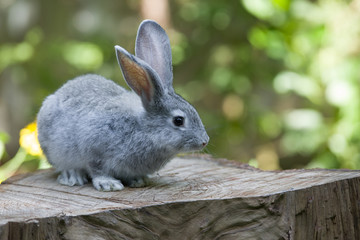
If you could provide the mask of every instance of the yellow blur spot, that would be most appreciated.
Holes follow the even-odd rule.
[[[40,145],[38,141],[38,135],[36,122],[33,122],[29,124],[24,128],[20,130],[20,138],[19,142],[21,147],[25,149],[28,154],[35,156],[42,156],[43,154]]]
[[[244,104],[242,100],[239,96],[233,95],[228,95],[224,100],[222,105],[222,109],[224,114],[227,119],[231,120],[235,120],[239,119],[242,115],[244,110]]]
[[[273,146],[269,145],[264,145],[266,146],[262,146],[257,150],[256,157],[257,163],[259,168],[263,170],[276,170],[280,169],[278,156]]]

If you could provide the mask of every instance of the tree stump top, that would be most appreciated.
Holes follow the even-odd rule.
[[[224,209],[208,209],[213,215],[217,211],[229,211],[228,207],[232,199],[241,199],[242,204],[230,211],[247,211],[246,217],[240,221],[247,222],[246,218],[259,217],[256,213],[257,209],[267,209],[263,214],[265,219],[267,210],[270,215],[275,214],[281,218],[281,229],[287,229],[287,236],[294,236],[295,216],[301,216],[302,212],[309,208],[309,204],[317,198],[321,201],[331,201],[334,196],[333,208],[340,207],[335,204],[346,204],[342,201],[348,201],[350,211],[355,222],[359,222],[360,212],[359,195],[360,171],[340,170],[298,170],[276,171],[263,171],[241,164],[224,160],[215,160],[205,156],[187,158],[175,158],[161,170],[152,176],[149,186],[142,188],[126,188],[122,191],[112,192],[100,192],[94,189],[91,184],[71,187],[61,185],[56,182],[57,174],[52,170],[44,170],[31,174],[15,176],[0,185],[0,236],[8,236],[11,229],[10,225],[15,222],[25,224],[36,222],[38,224],[41,219],[61,219],[70,217],[95,215],[115,211],[135,211],[144,207],[163,206],[169,204],[197,203],[201,205],[205,202],[218,201],[226,201]],[[187,214],[207,214],[200,212],[184,208]],[[339,210],[337,217],[344,213]],[[280,232],[273,236],[283,236]],[[323,212],[329,210],[319,209]],[[244,212],[239,213],[242,217]],[[352,229],[354,235],[356,230]],[[294,219],[290,216],[294,214]],[[162,236],[160,232],[157,236]]]

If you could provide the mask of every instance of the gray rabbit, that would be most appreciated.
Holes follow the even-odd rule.
[[[119,46],[115,46],[116,56],[124,78],[133,91],[128,91],[113,82],[101,76],[91,74],[81,76],[69,81],[54,93],[45,99],[39,112],[37,118],[39,142],[49,162],[59,171],[58,182],[65,185],[82,185],[88,181],[88,177],[92,179],[93,186],[98,190],[107,191],[120,190],[124,188],[123,184],[133,187],[140,187],[146,184],[147,175],[156,172],[178,153],[190,151],[200,150],[207,145],[209,138],[198,114],[194,108],[174,91],[172,84],[173,79],[171,49],[168,37],[160,25],[151,20],[145,20],[139,25],[134,56]]]

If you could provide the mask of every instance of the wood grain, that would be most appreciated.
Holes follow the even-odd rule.
[[[56,181],[56,173],[52,170],[39,171],[35,173],[13,177],[0,186],[0,239],[218,239],[360,239],[360,171],[338,170],[297,170],[270,172],[263,171],[233,162],[197,156],[197,157],[173,159],[166,167],[151,177],[150,186],[143,188],[127,188],[118,192],[98,192],[90,185],[70,187],[59,185]]]

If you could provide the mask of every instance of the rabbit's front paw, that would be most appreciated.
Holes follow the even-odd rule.
[[[80,185],[80,186],[86,184],[88,181],[87,175],[86,175],[85,171],[81,170],[69,169],[71,170],[63,170],[60,174],[57,179],[57,181],[61,184],[69,186]]]
[[[101,176],[97,177],[94,177],[92,180],[93,186],[99,191],[118,191],[123,189],[124,187],[120,180],[118,180],[114,178],[106,176]]]

